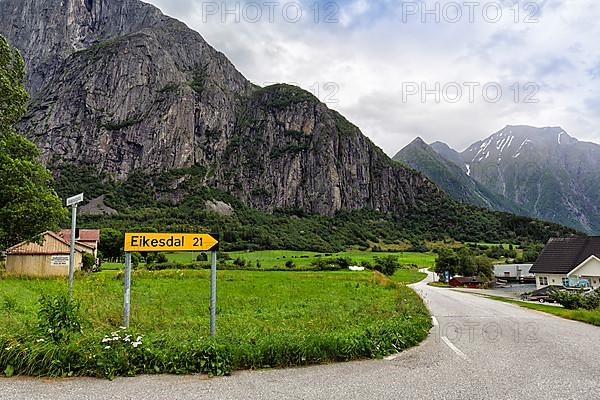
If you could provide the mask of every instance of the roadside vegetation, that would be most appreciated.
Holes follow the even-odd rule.
[[[495,300],[518,305],[518,306],[529,309],[543,312],[567,319],[573,320],[590,324],[597,326],[600,326],[600,309],[596,308],[591,310],[581,309],[567,309],[567,308],[528,302],[516,300],[505,297],[488,295],[482,295],[483,296]]]
[[[305,251],[273,250],[258,251],[218,252],[218,268],[222,270],[291,271],[306,271],[347,270],[351,265],[379,271],[388,270],[388,275],[394,274],[389,270],[399,268],[408,270],[428,267],[434,265],[436,253],[392,252],[379,252],[352,250],[336,253],[320,253]],[[210,267],[209,261],[210,253],[203,253],[181,252],[183,253],[133,254],[133,260],[134,266],[153,270],[168,269],[205,269]],[[123,268],[123,259],[118,262],[105,262],[101,265],[103,270],[114,270]]]
[[[446,280],[445,274],[448,273],[450,277],[457,275],[466,276],[479,276],[484,282],[489,281],[493,278],[493,268],[494,260],[485,255],[479,255],[468,247],[464,247],[456,251],[449,249],[442,249],[438,251],[438,256],[435,265],[434,272],[438,273],[442,282]]]
[[[417,271],[400,270],[390,279],[377,272],[275,272],[218,271],[217,337],[209,338],[209,271],[174,270],[156,271],[139,270],[134,272],[132,282],[132,328],[127,330],[119,329],[122,316],[123,287],[121,272],[115,271],[77,275],[75,283],[75,303],[65,298],[66,281],[57,279],[21,279],[0,274],[0,371],[9,376],[18,374],[40,376],[92,376],[109,378],[147,373],[203,373],[223,375],[237,369],[284,367],[385,356],[416,344],[426,337],[430,328],[430,317],[420,298],[403,284],[422,277]]]

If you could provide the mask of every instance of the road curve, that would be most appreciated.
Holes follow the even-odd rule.
[[[313,399],[317,400],[340,399],[348,400],[405,399],[536,399],[600,399],[600,328],[524,309],[471,294],[426,286],[430,278],[412,286],[423,298],[434,316],[434,326],[429,337],[420,346],[384,360],[354,362],[295,369],[239,372],[230,377],[209,379],[197,376],[146,376],[135,378],[122,378],[111,381],[88,379],[45,380],[24,378],[0,379],[0,399],[12,400],[75,399],[169,399]]]

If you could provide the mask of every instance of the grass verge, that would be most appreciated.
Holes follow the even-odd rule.
[[[450,285],[443,282],[430,282],[426,284],[429,286],[436,287],[446,288],[450,288],[451,287]]]
[[[393,281],[377,273],[325,272],[269,272],[219,271],[218,279],[217,338],[209,338],[209,273],[205,271],[135,271],[132,280],[132,328],[119,331],[122,309],[122,281],[119,273],[108,271],[98,274],[77,276],[75,283],[75,297],[81,305],[82,332],[73,334],[67,342],[54,342],[38,323],[38,300],[42,294],[65,293],[65,279],[22,279],[0,275],[0,371],[6,375],[114,377],[156,373],[205,373],[224,376],[234,370],[297,366],[369,358],[379,358],[417,344],[426,337],[431,326],[430,317],[420,298],[402,283],[418,278],[417,274],[395,276]]]
[[[594,310],[590,311],[586,310],[569,310],[561,307],[525,302],[498,296],[479,294],[479,295],[495,300],[518,305],[518,306],[529,309],[547,313],[567,319],[573,320],[590,324],[597,326],[600,326],[600,310]]]

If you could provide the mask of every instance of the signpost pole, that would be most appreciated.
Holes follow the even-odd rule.
[[[72,205],[72,219],[71,223],[70,246],[69,271],[69,297],[71,301],[73,297],[74,272],[75,245],[76,227],[77,203]]]
[[[125,261],[124,284],[124,309],[123,326],[128,328],[130,323],[130,301],[131,279],[131,253],[126,251],[125,256]]]
[[[217,271],[216,267],[217,261],[217,251],[213,249],[211,259],[211,274],[210,278],[211,282],[210,299],[210,335],[215,337],[216,331],[216,279]]]
[[[214,337],[216,329],[216,292],[218,239],[208,234],[172,233],[125,233],[124,252],[125,250],[125,272],[124,317],[123,326],[128,327],[130,318],[130,297],[131,275],[131,252],[151,252],[168,251],[172,252],[181,251],[205,252],[212,251],[210,282],[210,335]]]

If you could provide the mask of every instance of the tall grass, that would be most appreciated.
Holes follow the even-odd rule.
[[[76,297],[80,305],[82,333],[73,333],[66,342],[54,342],[34,328],[38,325],[38,300],[43,293],[56,294],[65,290],[65,282],[57,279],[19,279],[4,276],[0,281],[0,373],[42,376],[89,376],[108,377],[155,373],[203,373],[222,375],[237,369],[284,367],[379,357],[410,347],[426,337],[430,328],[430,318],[424,305],[412,290],[379,274],[338,272],[265,272],[219,271],[218,278],[217,338],[208,336],[208,271],[136,271],[133,276],[132,299],[132,329],[119,331],[122,306],[122,282],[116,273],[104,273],[76,277]]]

